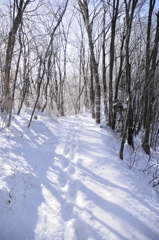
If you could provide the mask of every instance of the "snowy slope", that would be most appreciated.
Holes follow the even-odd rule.
[[[83,114],[73,117],[66,117],[55,119],[41,114],[37,114],[38,118],[34,120],[29,130],[27,126],[29,119],[29,110],[22,112],[21,116],[14,116],[11,128],[0,130],[0,240],[21,240],[25,239],[30,240],[36,239],[37,240],[108,240],[159,240],[159,201],[153,188],[147,184],[147,180],[137,171],[129,170],[125,162],[121,161],[116,154],[120,143],[114,134],[108,128],[104,129],[96,125],[88,113]]]

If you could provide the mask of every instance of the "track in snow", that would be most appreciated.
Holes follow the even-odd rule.
[[[2,203],[0,207],[1,212],[0,219],[0,239],[9,240],[11,235],[13,240],[21,240],[25,239],[34,240],[124,240],[159,240],[159,202],[155,197],[155,192],[137,172],[130,171],[124,161],[120,160],[115,151],[119,149],[120,142],[116,137],[119,135],[113,133],[109,128],[103,129],[94,123],[89,114],[85,113],[74,117],[63,117],[56,120],[43,115],[38,116],[38,121],[33,122],[30,130],[26,127],[30,115],[16,116],[12,122],[11,133],[4,129],[1,139],[0,174],[1,172],[0,193]],[[8,199],[8,192],[11,191],[13,197]],[[9,199],[12,203],[6,204]],[[127,157],[130,155],[125,151]]]

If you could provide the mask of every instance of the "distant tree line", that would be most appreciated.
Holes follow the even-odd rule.
[[[121,145],[119,155],[122,160],[125,141],[134,149],[134,139],[140,132],[143,150],[150,155],[150,148],[155,150],[158,143],[159,125],[159,57],[158,53],[159,39],[159,11],[156,0],[64,0],[2,0],[0,4],[0,99],[1,114],[7,114],[7,125],[10,126],[13,110],[20,114],[22,107],[32,108],[32,112],[28,126],[29,127],[36,109],[55,116],[61,116],[78,113],[85,110],[91,110],[92,116],[99,125],[101,118],[102,110],[112,131],[121,131]]]

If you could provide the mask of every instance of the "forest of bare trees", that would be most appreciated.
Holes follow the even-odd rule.
[[[159,6],[156,0],[37,0],[1,0],[0,5],[0,99],[1,114],[6,116],[8,128],[11,122],[13,113],[20,114],[22,108],[31,108],[32,112],[28,126],[29,128],[36,109],[54,116],[63,116],[73,114],[77,114],[82,111],[90,111],[98,125],[104,115],[110,128],[114,131],[118,131],[121,135],[120,157],[122,160],[125,141],[134,149],[134,138],[138,135],[141,139],[142,147],[149,156],[151,149],[155,150],[158,144],[159,126],[159,56],[158,52],[159,40]]]

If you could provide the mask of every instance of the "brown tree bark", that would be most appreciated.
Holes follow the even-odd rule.
[[[95,95],[94,90],[93,75],[93,69],[91,63],[90,64],[90,102],[91,108],[92,118],[95,119]]]
[[[117,102],[118,101],[118,97],[119,85],[121,78],[123,70],[124,52],[123,54],[124,49],[125,37],[125,30],[124,28],[122,35],[121,43],[120,52],[120,62],[118,74],[115,84],[114,102]],[[116,121],[116,119],[117,111],[116,106],[114,107],[113,118],[113,123],[112,128],[115,132]]]
[[[125,5],[126,17],[125,22],[126,20],[126,35],[125,42],[126,40],[125,47],[125,70],[126,68],[125,76],[126,80],[127,100],[127,113],[122,140],[119,153],[120,158],[123,159],[123,154],[124,146],[126,138],[127,137],[128,144],[132,146],[134,149],[133,133],[134,131],[133,126],[133,112],[132,105],[131,86],[131,70],[130,57],[129,46],[130,42],[131,30],[133,19],[135,9],[138,2],[138,0],[127,0],[129,1],[125,0]]]
[[[107,91],[106,76],[106,45],[105,47],[106,43],[106,29],[105,31],[106,25],[106,11],[105,2],[103,2],[103,6],[104,10],[103,15],[103,32],[102,47],[102,70],[103,86],[103,92],[104,108],[104,113],[106,117],[107,114]]]
[[[25,0],[27,1],[21,0],[19,1],[17,0],[14,1],[13,16],[15,15],[15,12],[17,9],[17,13],[15,19],[13,19],[13,24],[11,28],[8,36],[8,40],[6,52],[5,67],[4,73],[4,77],[3,98],[2,111],[4,111],[8,112],[10,107],[10,101],[11,101],[9,85],[10,85],[10,74],[12,59],[13,53],[16,37],[17,32],[19,27],[22,22],[23,15],[26,8],[29,3],[33,1],[29,0]]]
[[[100,107],[101,97],[100,84],[98,70],[98,66],[95,58],[93,42],[92,35],[92,25],[90,22],[89,15],[88,4],[87,0],[82,0],[84,1],[78,0],[78,2],[83,18],[87,33],[88,37],[89,44],[90,56],[90,63],[92,67],[93,71],[93,73],[95,81],[95,117],[96,123],[100,124]]]
[[[144,150],[147,154],[150,154],[150,145],[149,141],[150,135],[150,127],[152,119],[153,112],[152,105],[152,100],[154,96],[154,83],[156,67],[156,63],[158,50],[159,36],[159,13],[156,14],[157,18],[156,31],[155,35],[154,46],[152,50],[152,54],[150,56],[150,49],[151,29],[151,23],[152,15],[155,3],[155,0],[150,0],[149,13],[148,20],[147,37],[146,56],[145,78],[144,99],[144,110],[143,125],[143,129],[142,146]]]
[[[110,57],[109,74],[109,112],[108,125],[113,128],[113,76],[114,58],[114,52],[115,38],[116,24],[118,13],[119,0],[113,0],[112,12],[111,29],[111,33],[110,50]]]

